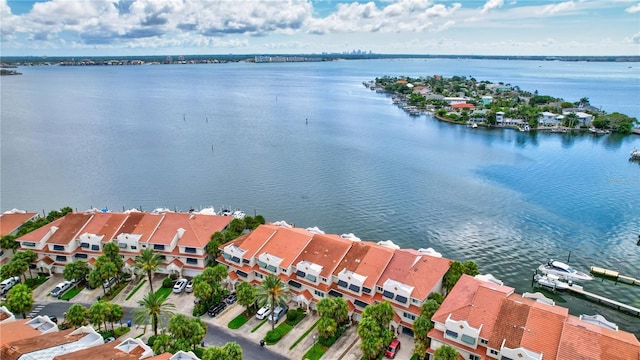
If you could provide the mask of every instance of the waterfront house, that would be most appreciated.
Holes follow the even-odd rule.
[[[0,214],[0,236],[11,235],[16,235],[21,226],[28,221],[34,221],[38,219],[38,214],[24,211],[24,210],[13,209]],[[4,249],[0,249],[0,266],[10,259],[12,252]]]
[[[493,97],[489,95],[483,95],[485,96],[481,96],[481,98],[483,106],[487,106],[488,105],[493,101]]]
[[[498,125],[502,125],[504,122],[504,117],[505,113],[501,111],[497,111],[499,112],[496,112],[496,122]]]
[[[565,116],[546,111],[541,113],[538,119],[538,122],[540,126],[557,126],[562,125],[562,121],[564,117]]]
[[[204,211],[200,213],[181,213],[166,211],[150,213],[146,212],[130,211],[123,213],[114,213],[91,210],[86,212],[71,213],[17,239],[20,244],[20,249],[32,249],[39,255],[35,263],[40,272],[49,273],[62,273],[65,265],[75,260],[87,261],[91,266],[102,253],[104,243],[113,242],[117,244],[125,264],[124,271],[134,272],[135,256],[139,255],[141,250],[149,247],[161,255],[163,262],[156,272],[163,273],[176,273],[182,276],[194,276],[202,272],[206,264],[206,253],[205,248],[212,234],[217,231],[223,231],[234,217],[208,214]]]
[[[463,275],[445,299],[432,318],[435,327],[428,334],[431,341],[428,353],[431,357],[435,350],[444,344],[454,347],[463,358],[472,360],[495,359],[545,360],[549,359],[566,360],[580,358],[611,360],[636,359],[640,358],[640,343],[633,334],[598,325],[569,314],[568,309],[558,306],[552,301],[539,294],[516,294],[513,288]]]
[[[349,240],[333,234],[320,234],[302,229],[269,224],[260,226],[252,232],[221,246],[221,255],[217,260],[228,267],[230,280],[235,283],[241,280],[258,284],[268,275],[278,276],[284,283],[288,284],[298,305],[315,309],[315,304],[324,297],[342,297],[348,303],[350,320],[358,322],[366,305],[386,300],[391,303],[396,313],[391,325],[396,332],[411,333],[413,321],[420,313],[420,307],[430,293],[442,291],[442,279],[449,268],[450,260],[415,250],[389,247],[371,242]]]
[[[475,109],[475,105],[466,103],[456,103],[451,106],[453,110],[457,111],[458,112],[465,110],[471,110]]]
[[[563,111],[563,115],[567,115],[572,113],[576,115],[578,119],[579,123],[579,125],[583,125],[586,126],[590,125],[594,117],[590,114],[584,112],[578,111],[569,111],[566,109],[564,110]]]
[[[444,97],[444,101],[445,101],[451,106],[458,104],[465,104],[467,100],[466,98],[462,97]]]

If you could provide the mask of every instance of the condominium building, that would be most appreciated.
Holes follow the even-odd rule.
[[[551,300],[539,293],[518,295],[513,288],[463,275],[445,299],[441,306],[432,318],[435,327],[428,334],[431,340],[429,354],[444,344],[454,347],[464,359],[475,360],[493,359],[504,360],[558,360],[581,359],[623,360],[640,359],[640,342],[633,334],[619,330],[616,325],[609,322],[600,316],[583,316],[577,317],[569,314],[567,308],[558,306]]]
[[[432,292],[442,292],[442,280],[450,265],[451,260],[446,259],[431,251],[425,250],[402,249],[368,241],[351,240],[343,236],[325,234],[298,228],[269,224],[262,225],[250,233],[221,246],[221,255],[217,260],[229,267],[229,276],[234,283],[241,280],[259,284],[266,275],[276,275],[290,287],[295,303],[314,309],[317,301],[328,296],[345,298],[349,307],[349,315],[353,321],[359,321],[364,307],[375,302],[386,300],[391,303],[396,313],[391,325],[398,332],[411,333],[413,321],[420,315],[420,307]]]
[[[16,209],[13,209],[0,214],[0,236],[11,235],[15,235],[21,226],[28,221],[37,219],[39,214]],[[0,265],[1,265],[8,261],[11,256],[11,252],[4,249],[0,249]]]
[[[31,249],[37,253],[36,267],[43,273],[61,273],[67,263],[77,260],[83,260],[93,265],[96,258],[102,254],[103,246],[110,242],[117,244],[124,261],[126,271],[134,272],[135,257],[144,249],[150,248],[159,253],[164,261],[157,271],[161,273],[175,272],[182,276],[194,276],[202,272],[207,262],[207,254],[205,248],[212,234],[218,231],[224,231],[233,218],[229,216],[212,215],[205,211],[185,213],[167,211],[145,212],[132,211],[120,213],[93,211],[71,213],[17,239],[22,250]]]

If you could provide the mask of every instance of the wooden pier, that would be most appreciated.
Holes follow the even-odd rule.
[[[573,292],[582,296],[589,300],[612,307],[620,311],[622,311],[634,316],[640,317],[640,308],[637,308],[600,295],[595,294],[584,290],[582,286],[574,284],[571,286],[569,286],[567,290]]]
[[[611,278],[617,282],[615,283],[620,282],[633,285],[640,285],[640,279],[636,279],[632,277],[622,275],[617,271],[607,269],[593,266],[591,266],[589,271],[593,274],[598,275],[602,277]]]

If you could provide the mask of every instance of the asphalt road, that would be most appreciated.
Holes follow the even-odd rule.
[[[266,347],[262,347],[258,344],[231,333],[228,329],[210,324],[208,324],[208,330],[204,340],[205,346],[222,346],[228,342],[235,342],[239,344],[243,351],[243,359],[250,360],[281,359],[283,360],[289,358],[275,353]],[[70,302],[54,302],[50,303],[34,303],[32,315],[56,315],[60,324],[63,320],[65,311],[74,303]],[[132,308],[127,307],[123,307],[124,315],[122,322],[125,323],[133,316],[130,315]],[[81,304],[89,308],[90,304]]]

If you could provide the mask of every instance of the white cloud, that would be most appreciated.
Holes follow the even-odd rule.
[[[576,5],[574,1],[569,1],[565,2],[554,4],[544,6],[541,8],[540,13],[546,15],[551,15],[564,12],[574,8]]]
[[[640,44],[640,32],[632,36],[631,41],[631,42],[636,44]]]
[[[640,12],[640,3],[637,4],[632,6],[631,6],[625,9],[625,12],[629,13],[633,13]]]
[[[504,5],[504,0],[488,0],[482,7],[480,12],[484,14],[488,12],[489,10],[501,7]]]

